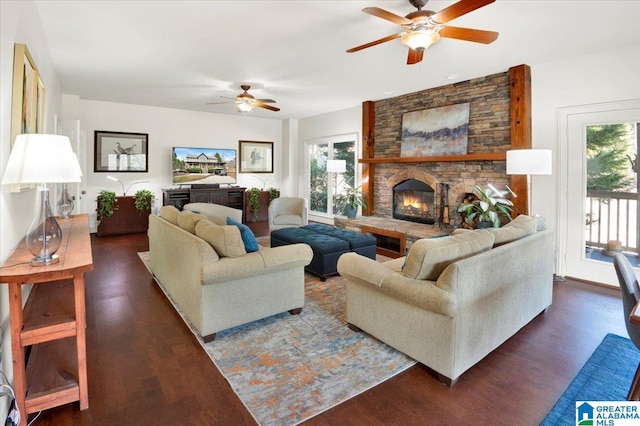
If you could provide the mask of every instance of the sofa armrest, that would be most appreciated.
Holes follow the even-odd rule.
[[[354,281],[371,284],[381,288],[384,279],[395,271],[374,260],[352,252],[341,255],[338,260],[337,267],[339,274]]]
[[[382,293],[410,304],[435,313],[451,317],[456,315],[457,306],[454,295],[437,287],[434,281],[422,280],[409,278],[396,271],[397,261],[390,261],[391,267],[355,253],[347,253],[340,257],[338,263],[338,272],[349,280],[359,284],[375,288]]]

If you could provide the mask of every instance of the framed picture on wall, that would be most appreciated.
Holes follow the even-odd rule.
[[[108,131],[94,131],[94,172],[148,172],[148,134],[140,133],[114,132]]]
[[[274,165],[273,142],[247,141],[239,141],[239,173],[273,173]]]
[[[45,85],[39,73],[35,63],[25,44],[17,43],[14,46],[14,58],[11,119],[11,147],[18,134],[31,133],[43,133],[45,120],[45,96],[46,90]]]

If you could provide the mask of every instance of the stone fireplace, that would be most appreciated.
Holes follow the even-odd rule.
[[[408,179],[401,182],[393,187],[393,218],[420,223],[430,224],[434,224],[437,219],[435,214],[436,210],[435,205],[435,191],[428,185],[423,182],[416,179]]]

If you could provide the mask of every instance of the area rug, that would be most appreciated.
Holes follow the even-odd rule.
[[[576,401],[625,401],[634,376],[640,360],[640,352],[629,339],[612,334],[607,334],[567,389],[541,424],[547,426],[569,425],[576,426]]]
[[[257,422],[263,425],[292,425],[297,424],[369,389],[414,365],[414,360],[362,332],[354,332],[346,327],[346,305],[345,280],[338,276],[329,278],[324,282],[307,274],[305,285],[305,305],[300,315],[281,314],[217,333],[215,341],[206,344],[194,333],[221,372]],[[140,253],[140,258],[148,265],[148,253]],[[186,323],[194,330],[183,314]]]

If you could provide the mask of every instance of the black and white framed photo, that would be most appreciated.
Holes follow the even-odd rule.
[[[239,173],[274,173],[274,167],[273,142],[247,141],[239,141]]]
[[[148,134],[138,133],[103,131],[96,130],[94,141],[94,172],[148,172]]]

